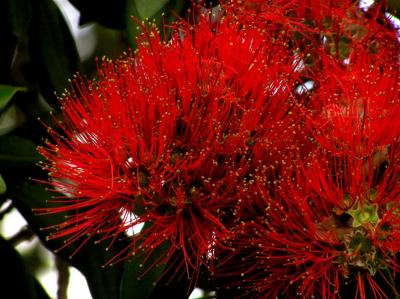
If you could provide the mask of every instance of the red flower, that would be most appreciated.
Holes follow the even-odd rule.
[[[301,117],[298,125],[310,137],[304,149],[309,148],[308,154],[302,152],[296,166],[287,169],[282,162],[274,174],[260,170],[253,174],[254,181],[248,184],[248,194],[232,238],[226,246],[235,249],[231,252],[221,250],[220,254],[223,262],[217,272],[218,276],[234,278],[228,287],[237,288],[243,297],[270,298],[392,298],[399,295],[395,281],[400,271],[398,260],[400,249],[400,220],[399,216],[400,196],[399,140],[400,134],[397,118],[400,106],[398,64],[390,65],[378,55],[365,50],[352,54],[348,62],[344,63],[321,52],[321,69],[316,69],[313,77],[314,87],[305,93],[309,96],[301,106],[308,121],[303,123]]]
[[[372,155],[386,152],[389,145],[393,143],[400,136],[400,121],[398,117],[400,110],[399,66],[397,62],[388,64],[385,55],[373,55],[360,48],[357,53],[352,53],[346,64],[339,64],[326,55],[321,55],[321,69],[314,81],[317,90],[310,92],[310,101],[308,106],[309,114],[309,123],[311,127],[311,133],[322,147],[336,156],[340,155],[355,156],[361,159]]]
[[[334,164],[323,154],[314,154],[314,160],[303,166],[295,174],[281,178],[278,187],[272,190],[262,182],[257,183],[258,193],[262,199],[258,209],[266,214],[242,223],[236,229],[237,236],[228,244],[236,250],[228,254],[217,273],[222,276],[236,277],[228,286],[240,289],[243,297],[253,296],[259,298],[390,298],[399,295],[394,280],[400,272],[400,266],[397,259],[400,251],[399,234],[399,222],[400,187],[398,179],[400,172],[398,165],[390,163],[386,167],[371,173],[365,166],[373,163],[373,156],[366,160],[351,158],[338,159]],[[350,290],[346,284],[355,285]]]
[[[288,1],[282,0],[253,0],[247,1],[234,0],[223,2],[227,3],[228,11],[233,11],[237,16],[239,22],[250,28],[258,28],[266,31],[278,38],[285,40],[291,48],[303,61],[305,75],[319,68],[321,50],[324,49],[325,53],[335,58],[341,62],[350,56],[352,52],[361,49],[367,50],[371,53],[387,53],[381,56],[390,63],[395,63],[399,52],[398,37],[398,31],[393,25],[386,14],[386,6],[385,1],[380,1],[371,6],[367,11],[361,8],[358,1],[348,0],[292,0]]]
[[[111,245],[121,233],[127,232],[138,224],[147,223],[142,231],[131,236],[131,245],[108,263],[112,264],[131,255],[147,255],[162,244],[167,243],[169,249],[157,262],[164,263],[179,250],[184,258],[176,262],[177,271],[185,267],[189,275],[202,264],[208,264],[213,257],[213,248],[230,235],[227,225],[238,204],[237,193],[242,187],[242,181],[255,167],[275,158],[265,154],[272,148],[279,152],[279,145],[292,136],[283,135],[296,118],[288,110],[294,105],[288,100],[296,78],[294,63],[285,44],[269,39],[257,30],[243,30],[228,16],[214,23],[207,13],[196,25],[180,24],[176,26],[171,42],[161,42],[156,30],[146,30],[140,40],[138,52],[135,56],[128,55],[115,62],[104,60],[99,67],[99,81],[86,81],[79,77],[74,79],[72,92],[66,93],[61,99],[64,123],[60,124],[61,133],[50,129],[52,139],[39,152],[49,161],[42,166],[51,173],[50,184],[66,195],[56,196],[55,201],[59,205],[41,211],[47,213],[72,212],[66,221],[56,225],[50,239],[67,237],[66,245],[81,239],[110,240]]]
[[[399,236],[399,147],[400,125],[397,121],[400,107],[399,96],[398,45],[393,28],[379,23],[382,19],[378,12],[373,18],[348,1],[342,1],[346,6],[324,6],[323,18],[314,18],[316,27],[325,25],[321,21],[329,21],[325,30],[317,29],[318,39],[307,30],[301,32],[307,39],[293,50],[304,65],[297,70],[303,75],[301,82],[309,83],[310,88],[296,90],[305,100],[296,102],[302,114],[297,113],[296,131],[307,137],[295,140],[304,146],[298,151],[289,151],[290,143],[283,144],[273,166],[274,172],[259,168],[252,175],[252,180],[245,181],[246,191],[241,193],[242,204],[234,232],[226,247],[232,247],[232,251],[221,249],[218,253],[222,262],[216,273],[222,279],[230,278],[229,283],[221,283],[232,290],[229,297],[285,298],[392,298],[399,296],[396,286],[400,269],[398,259],[400,249]],[[256,26],[270,16],[267,6],[279,5],[271,10],[287,7],[278,1],[252,1],[260,4],[252,17],[241,15],[246,23]],[[294,33],[303,26],[295,23],[293,17],[303,13],[314,14],[313,7],[302,10],[291,1],[287,5],[293,4],[290,10],[283,10],[281,16],[287,16],[286,28]],[[295,155],[294,166],[286,167],[282,159],[288,151]],[[270,29],[280,21],[268,19],[265,27]],[[293,45],[299,40],[292,34]]]

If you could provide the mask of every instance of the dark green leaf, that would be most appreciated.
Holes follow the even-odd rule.
[[[153,250],[148,258],[146,253],[140,258],[136,258],[132,261],[127,261],[125,264],[121,284],[121,299],[149,299],[158,281],[164,272],[166,264],[158,264],[156,260],[165,256],[167,248],[169,247],[167,241]],[[155,265],[149,269],[147,268],[154,263]]]
[[[0,6],[1,10],[2,20],[7,23],[9,28],[11,28],[11,32],[17,37],[20,38],[26,34],[28,29],[30,20],[31,20],[32,11],[31,0],[17,0],[19,1],[11,0],[2,0]]]
[[[4,108],[9,102],[15,94],[19,91],[26,91],[26,88],[22,87],[13,86],[7,85],[1,85],[0,83],[0,111],[4,109]]]
[[[11,82],[10,77],[10,71],[15,50],[17,43],[17,38],[11,34],[11,32],[7,30],[2,26],[0,21],[0,28],[4,29],[0,31],[0,36],[1,44],[2,50],[1,48],[2,53],[0,56],[0,82]],[[3,17],[0,13],[0,19]]]
[[[157,283],[152,292],[150,299],[167,298],[183,299],[187,299],[193,290],[194,284],[190,277],[186,276],[188,275],[179,271],[186,271],[182,268],[178,271],[178,264],[184,259],[182,251],[176,251],[170,258],[165,267],[166,269],[161,278]]]
[[[41,157],[38,153],[36,149],[36,145],[31,141],[27,139],[16,136],[10,135],[6,135],[4,136],[0,136],[0,170],[2,171],[6,170],[15,171],[20,168],[29,167],[37,167],[36,163],[40,161]]]
[[[31,183],[25,183],[15,188],[7,193],[13,200],[17,208],[24,217],[32,229],[39,237],[43,242],[46,247],[53,251],[57,251],[57,255],[67,261],[81,271],[88,283],[93,299],[119,299],[119,290],[123,267],[122,262],[113,266],[102,267],[105,263],[127,246],[123,241],[117,242],[107,251],[105,243],[96,244],[90,241],[71,257],[72,254],[80,243],[71,244],[63,249],[59,250],[64,244],[62,239],[48,241],[46,238],[51,231],[42,229],[60,223],[65,220],[66,214],[39,215],[34,213],[32,209],[43,207],[49,207],[51,198],[51,194],[41,186]]]
[[[128,38],[132,46],[136,47],[136,37],[139,33],[137,21],[131,19],[132,16],[137,20],[144,20],[147,18],[151,21],[155,20],[157,27],[161,29],[164,24],[170,24],[176,20],[175,15],[180,15],[184,14],[190,5],[190,1],[178,0],[153,0],[149,1],[143,0],[128,0],[127,11],[127,28]],[[160,32],[165,32],[166,34],[165,38],[169,39],[169,29],[167,30],[160,30]]]
[[[22,112],[18,107],[17,105],[13,105],[9,107],[6,110],[0,114],[0,135],[4,135],[7,134],[15,129],[24,123],[25,119],[25,115]]]
[[[32,22],[29,33],[29,44],[32,64],[32,68],[38,81],[41,92],[49,102],[54,102],[54,92],[62,92],[68,84],[68,79],[72,77],[74,73],[78,71],[79,59],[75,43],[67,25],[60,11],[53,1],[49,0],[33,0],[33,9]]]
[[[7,187],[5,182],[1,174],[0,175],[0,195],[4,194],[7,190]]]
[[[1,298],[19,298],[42,299],[48,299],[49,297],[34,278],[28,273],[19,254],[10,243],[0,236],[0,258],[1,262],[0,273],[1,278],[0,281]]]
[[[104,0],[70,0],[71,3],[79,10],[81,14],[80,21],[80,25],[93,21],[98,23],[101,25],[114,29],[122,29],[126,27],[126,22],[125,18],[126,6],[127,0],[115,0],[110,3],[110,1]]]
[[[163,7],[170,1],[168,0],[133,0],[133,4],[135,5],[138,15],[141,19],[150,18],[154,16],[163,9]]]
[[[32,13],[30,0],[2,0],[0,3],[0,38],[1,44],[0,67],[0,81],[9,83],[11,82],[10,73],[12,63],[15,58],[14,56],[17,45],[21,40],[26,39],[28,29]]]

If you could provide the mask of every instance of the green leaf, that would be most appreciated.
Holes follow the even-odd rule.
[[[76,46],[70,31],[62,14],[58,8],[52,0],[32,0],[33,11],[31,24],[29,34],[29,45],[32,68],[38,81],[41,93],[45,96],[49,103],[55,103],[58,107],[58,103],[55,99],[54,92],[62,92],[68,84],[68,80],[78,71],[79,63],[79,57]]]
[[[13,298],[48,299],[48,296],[34,278],[28,273],[21,257],[17,251],[13,247],[10,243],[0,236],[0,263],[1,261],[0,274],[1,278],[0,283],[0,287],[1,293],[4,298]]]
[[[32,11],[31,0],[17,0],[19,1],[11,0],[2,0],[0,6],[1,10],[0,13],[3,19],[11,30],[11,31],[16,37],[21,38],[26,35],[29,25],[31,19]]]
[[[80,25],[93,21],[98,23],[103,26],[114,29],[124,29],[126,26],[125,14],[126,10],[126,6],[127,0],[113,0],[111,4],[109,0],[70,0],[71,3],[79,10],[81,14],[80,21]]]
[[[0,67],[0,81],[3,82],[14,82],[13,81],[10,75],[10,70],[17,59],[16,58],[16,53],[17,45],[22,43],[20,42],[26,39],[32,12],[30,0],[2,0],[0,3],[0,38],[1,44]]]
[[[25,116],[21,110],[15,105],[13,105],[9,107],[0,115],[0,135],[4,135],[7,134],[15,129],[21,125],[25,122]]]
[[[104,264],[114,256],[123,250],[127,245],[124,240],[114,243],[110,249],[106,250],[106,242],[96,244],[90,241],[78,251],[74,256],[70,257],[80,244],[79,242],[71,244],[63,249],[59,250],[64,244],[64,239],[50,240],[45,239],[51,231],[43,229],[62,222],[65,220],[66,213],[62,214],[40,215],[34,213],[32,209],[43,207],[49,207],[49,202],[52,198],[51,194],[40,185],[30,182],[26,182],[16,187],[12,185],[7,195],[13,199],[15,205],[19,211],[24,217],[32,229],[39,237],[47,248],[54,252],[82,272],[86,279],[90,289],[93,299],[119,299],[119,294],[120,282],[123,269],[123,263],[118,263],[113,266],[102,267]]]
[[[184,258],[182,251],[176,251],[169,259],[165,268],[166,269],[159,281],[157,283],[152,292],[150,299],[167,298],[188,298],[192,292],[195,286],[191,278],[185,273],[179,272],[187,270],[180,268],[178,272],[177,267],[180,265],[178,265]],[[199,279],[202,279],[202,273],[200,273]],[[200,280],[195,283],[198,284]]]
[[[176,14],[181,15],[185,14],[187,9],[190,5],[190,1],[178,0],[153,0],[149,1],[143,0],[128,0],[127,7],[127,12],[126,16],[127,20],[127,36],[132,47],[136,47],[136,37],[140,32],[137,21],[132,20],[132,16],[138,20],[144,20],[147,18],[151,21],[155,20],[157,26],[161,31],[166,33],[165,39],[169,39],[170,29],[166,27],[166,30],[161,30],[164,24],[170,24],[176,20]]]
[[[121,294],[120,299],[147,299],[151,298],[152,293],[158,281],[165,271],[166,264],[157,264],[157,259],[162,258],[166,253],[169,247],[168,241],[166,241],[152,251],[149,257],[145,254],[139,258],[134,258],[133,261],[127,261],[125,264],[121,284]],[[154,265],[149,269],[147,268],[154,263]],[[148,225],[147,223],[143,229],[145,229]]]
[[[12,86],[8,85],[4,85],[0,84],[0,111],[4,109],[4,107],[8,104],[15,94],[19,91],[26,91],[26,88],[22,87]]]
[[[0,195],[4,194],[7,190],[7,187],[5,182],[1,174],[0,175]]]
[[[170,0],[135,0],[133,1],[136,8],[137,12],[140,19],[150,18],[156,15],[169,1]]]
[[[19,168],[31,167],[35,167],[40,168],[35,165],[42,159],[40,155],[36,149],[37,145],[28,139],[17,136],[11,135],[6,135],[4,136],[0,136],[0,170],[6,170],[15,171]],[[3,171],[3,175],[5,176],[5,174]]]

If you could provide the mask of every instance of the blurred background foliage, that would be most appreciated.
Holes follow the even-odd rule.
[[[73,246],[57,251],[63,245],[62,240],[48,242],[42,228],[61,221],[62,215],[37,216],[32,212],[32,208],[43,207],[50,197],[44,186],[29,178],[46,180],[46,176],[37,165],[41,158],[35,149],[46,137],[46,129],[37,119],[51,125],[52,119],[49,112],[58,113],[58,104],[56,94],[61,94],[69,85],[68,80],[78,71],[89,78],[95,76],[96,66],[95,57],[116,58],[129,48],[134,48],[137,25],[132,16],[137,20],[153,20],[159,26],[171,23],[178,16],[185,17],[192,2],[185,0],[68,0],[23,0],[0,0],[0,189],[0,222],[12,210],[17,209],[29,224],[11,237],[0,237],[1,276],[0,285],[0,298],[50,298],[35,276],[50,264],[47,258],[43,257],[38,244],[21,256],[15,249],[18,244],[39,238],[50,251],[57,252],[56,265],[59,273],[58,298],[65,298],[68,281],[68,265],[73,265],[83,273],[94,299],[185,298],[188,287],[186,280],[166,287],[162,278],[157,285],[153,283],[161,271],[150,273],[146,281],[137,281],[139,260],[132,263],[122,263],[103,269],[102,265],[118,248],[107,251],[104,244],[97,245],[89,244],[72,257]],[[60,8],[65,3],[73,5],[79,12],[79,32],[68,24]],[[390,13],[398,17],[400,10],[400,0],[389,0]],[[207,290],[207,283],[200,280],[200,285]],[[210,293],[205,290],[203,298],[210,298]],[[216,5],[218,1],[212,1],[211,5]]]

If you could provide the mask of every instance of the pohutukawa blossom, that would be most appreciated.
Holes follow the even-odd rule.
[[[398,259],[400,251],[399,234],[400,175],[399,160],[399,125],[396,119],[400,106],[399,72],[397,63],[391,65],[379,55],[361,49],[344,63],[321,51],[321,66],[315,70],[314,87],[306,92],[309,96],[302,106],[307,119],[303,128],[309,136],[309,155],[303,155],[294,172],[293,167],[286,171],[283,166],[274,176],[261,170],[256,172],[246,201],[252,202],[253,210],[244,211],[237,223],[236,233],[227,244],[235,250],[221,252],[224,261],[216,272],[218,276],[234,278],[227,286],[238,290],[242,297],[273,298],[392,298],[400,296],[396,285],[400,269]]]
[[[395,63],[388,64],[382,56],[376,54],[372,55],[360,48],[358,52],[352,53],[346,64],[339,64],[326,55],[321,55],[321,69],[318,76],[314,81],[318,88],[310,93],[310,99],[308,107],[310,112],[309,120],[312,127],[310,135],[314,136],[321,146],[335,155],[356,156],[361,159],[372,155],[386,152],[390,144],[396,141],[400,135],[400,122],[398,118],[400,106],[399,65]]]
[[[321,48],[324,48],[326,53],[341,61],[347,59],[352,49],[361,48],[368,50],[371,54],[380,52],[386,53],[386,57],[382,55],[381,59],[396,63],[399,50],[397,31],[386,14],[386,1],[378,1],[367,10],[360,8],[359,1],[345,0],[322,0],[297,0],[289,1],[275,0],[271,1],[257,0],[245,1],[233,0],[224,2],[229,3],[228,7],[237,14],[238,21],[248,27],[254,27],[265,30],[276,36],[285,35],[288,44],[292,49],[304,62],[306,71],[318,67]]]
[[[388,162],[384,167],[370,173],[364,164],[374,164],[373,157],[369,157],[366,161],[354,158],[342,158],[332,163],[323,153],[315,154],[314,161],[299,167],[299,171],[288,177],[281,178],[279,186],[271,191],[269,186],[261,181],[257,183],[258,193],[264,202],[258,207],[264,211],[264,215],[238,225],[237,234],[230,244],[235,250],[227,256],[224,265],[216,272],[222,276],[236,275],[237,279],[231,280],[230,287],[239,288],[243,297],[270,298],[391,298],[400,296],[395,281],[399,274],[398,255],[400,251],[399,234],[399,211],[400,197],[398,161]],[[350,290],[345,287],[352,284]]]
[[[61,96],[62,115],[57,128],[49,128],[50,138],[39,150],[46,160],[41,166],[51,175],[47,183],[55,192],[53,205],[37,211],[43,214],[67,214],[65,221],[50,227],[49,239],[65,239],[65,246],[78,242],[77,251],[88,241],[106,242],[111,246],[122,237],[130,244],[105,264],[110,265],[130,257],[141,257],[146,261],[155,249],[167,249],[145,268],[168,262],[178,275],[185,273],[195,280],[202,265],[221,277],[235,278],[227,285],[239,290],[234,296],[266,298],[341,298],[347,284],[354,287],[350,298],[399,298],[396,281],[400,268],[397,260],[400,252],[400,167],[400,113],[399,46],[395,30],[383,12],[384,0],[365,11],[352,0],[328,1],[264,1],[229,1],[216,17],[210,11],[195,17],[194,25],[181,20],[173,25],[171,39],[165,43],[155,28],[143,26],[143,34],[138,37],[138,50],[115,61],[103,59],[98,68],[98,79],[93,81],[77,76],[73,79],[71,90]],[[215,260],[221,263],[214,269]]]
[[[288,51],[286,44],[267,37],[261,30],[241,30],[241,26],[228,16],[214,21],[208,12],[194,25],[176,23],[171,41],[164,43],[154,28],[146,29],[140,38],[137,52],[133,55],[127,55],[114,62],[104,58],[99,68],[99,80],[88,81],[78,76],[74,78],[72,91],[66,93],[60,98],[64,120],[56,131],[50,129],[51,139],[39,151],[48,161],[42,165],[51,175],[49,182],[62,195],[56,195],[54,201],[58,205],[41,210],[42,213],[70,213],[65,222],[55,225],[49,239],[66,238],[66,246],[77,241],[83,244],[91,239],[109,242],[111,247],[119,235],[145,222],[142,232],[131,235],[131,245],[107,263],[112,264],[132,255],[148,255],[161,244],[167,244],[167,252],[156,261],[163,264],[178,251],[184,259],[175,261],[177,271],[184,268],[190,276],[201,264],[209,265],[213,255],[213,248],[219,245],[225,246],[223,240],[230,235],[228,218],[238,206],[237,195],[243,186],[242,181],[258,166],[276,158],[266,153],[279,151],[280,145],[294,136],[285,133],[296,120],[291,110],[294,104],[290,100],[296,76],[294,59]]]
[[[378,9],[376,15],[363,11],[351,1],[319,1],[323,9],[313,12],[314,4],[306,8],[295,1],[283,3],[278,1],[250,1],[258,5],[246,6],[249,2],[244,3],[243,10],[253,12],[249,18],[244,12],[241,16],[247,26],[258,26],[262,19],[267,20],[265,27],[269,30],[278,22],[296,35],[309,20],[314,20],[317,34],[307,30],[300,33],[305,41],[303,45],[294,35],[288,45],[304,64],[298,71],[304,75],[302,82],[311,83],[311,88],[297,90],[305,99],[297,102],[303,113],[296,125],[297,131],[309,136],[308,140],[300,139],[304,144],[297,166],[288,168],[280,161],[281,155],[276,155],[275,174],[260,168],[252,173],[252,182],[246,181],[246,192],[241,193],[242,208],[232,238],[226,244],[234,250],[219,252],[223,262],[216,271],[217,276],[230,282],[221,283],[231,290],[230,297],[283,298],[391,298],[399,296],[396,282],[400,269],[398,262],[399,249],[399,139],[400,135],[398,117],[400,105],[398,51],[399,47],[395,31]],[[283,7],[280,20],[266,8],[273,5],[273,12]],[[303,12],[305,19],[296,24],[295,16],[299,17]],[[312,13],[321,13],[320,19]]]

